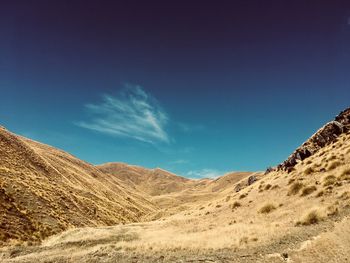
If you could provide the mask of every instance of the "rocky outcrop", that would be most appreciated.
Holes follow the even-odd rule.
[[[298,148],[281,164],[277,166],[277,170],[284,170],[290,172],[293,168],[298,162],[303,160],[316,153],[320,149],[333,142],[343,133],[350,131],[350,107],[340,113],[334,120],[330,122],[325,125],[320,129],[309,139],[302,145]]]
[[[253,184],[253,183],[257,181],[257,177],[254,175],[253,175],[249,177],[248,180],[248,186]]]

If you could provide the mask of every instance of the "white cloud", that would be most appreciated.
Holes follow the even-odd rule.
[[[196,178],[194,179],[205,178],[216,178],[226,173],[224,172],[213,169],[202,169],[200,170],[195,170],[187,172],[186,176],[190,178]]]
[[[81,127],[116,136],[132,138],[141,141],[151,143],[162,142],[169,143],[170,139],[165,129],[165,127],[169,120],[167,115],[154,98],[143,90],[140,86],[128,85],[116,96],[106,95],[103,96],[103,101],[98,104],[87,104],[86,107],[89,113],[92,117],[90,121],[81,121],[75,124]]]

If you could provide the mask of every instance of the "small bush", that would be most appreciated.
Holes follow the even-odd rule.
[[[346,192],[344,192],[338,197],[342,200],[348,200],[350,198],[350,194],[347,190]]]
[[[337,180],[337,178],[333,175],[330,175],[326,176],[323,180],[323,186],[327,186],[334,185]]]
[[[295,180],[296,179],[293,178],[289,179],[288,184],[288,185],[292,184]]]
[[[324,195],[324,191],[323,190],[319,191],[316,195],[316,197],[320,197]]]
[[[265,213],[266,214],[271,212],[276,209],[275,205],[269,203],[267,204],[266,204],[259,209],[260,214],[261,213]]]
[[[330,205],[332,206],[328,206],[327,209],[327,216],[334,216],[339,214],[339,211],[337,206],[335,205]]]
[[[265,186],[265,190],[269,190],[272,186],[271,184],[268,184]]]
[[[329,169],[327,170],[332,170],[336,168],[342,164],[338,161],[334,161],[330,163],[327,168]]]
[[[245,198],[248,194],[241,194],[239,197],[239,199],[241,199]]]
[[[346,168],[342,170],[339,177],[340,180],[350,180],[350,168]]]
[[[241,207],[241,203],[240,203],[236,201],[234,203],[230,205],[230,206],[232,210],[236,208]]]
[[[313,168],[310,166],[308,167],[304,170],[304,174],[307,175],[309,175],[314,172]]]
[[[337,159],[336,158],[336,156],[335,155],[331,155],[331,156],[326,159],[329,161]]]
[[[299,182],[296,182],[292,184],[289,189],[288,193],[289,197],[291,195],[296,195],[304,185],[303,184]]]
[[[312,210],[303,216],[301,220],[296,223],[296,225],[310,225],[319,223],[323,218],[322,218],[321,214],[318,209],[314,209]]]
[[[310,194],[317,190],[318,189],[314,186],[306,186],[308,187],[304,187],[302,190],[301,196],[305,196]]]

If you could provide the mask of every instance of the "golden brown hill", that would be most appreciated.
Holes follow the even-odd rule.
[[[96,166],[101,172],[112,175],[123,181],[131,187],[152,196],[156,196],[176,192],[182,191],[186,189],[191,185],[195,183],[195,180],[188,179],[171,173],[162,169],[158,168],[154,169],[147,169],[142,167],[130,165],[122,163],[107,163],[100,165]]]
[[[290,262],[301,263],[305,262],[312,263],[326,262],[335,263],[349,262],[350,246],[350,231],[348,226],[350,222],[350,133],[343,133],[334,142],[322,148],[315,154],[295,165],[294,170],[289,173],[285,171],[272,171],[256,182],[236,193],[231,186],[221,192],[214,192],[210,199],[199,199],[184,209],[161,217],[156,221],[106,227],[73,229],[44,240],[41,245],[27,247],[23,246],[9,247],[0,251],[0,261],[7,262],[123,262],[222,262],[252,263],[261,262],[267,263]],[[185,195],[190,189],[168,195]],[[242,183],[247,181],[244,177]],[[215,182],[220,183],[221,179]]]
[[[156,210],[153,204],[131,189],[126,188],[116,177],[112,177],[101,172],[92,165],[82,161],[65,152],[43,144],[16,135],[0,127],[0,240],[5,242],[11,239],[26,240],[37,240],[73,227],[112,225],[123,223],[140,221],[141,217]]]
[[[159,168],[153,169],[147,169],[142,167],[130,165],[122,163],[109,163],[96,166],[99,170],[119,179],[132,188],[144,194],[147,198],[160,207],[167,211],[161,210],[147,218],[152,219],[166,216],[186,209],[190,206],[196,205],[196,203],[210,200],[234,189],[236,184],[241,181],[242,188],[247,184],[247,179],[251,174],[262,175],[258,173],[246,172],[234,172],[226,174],[216,179],[207,178],[201,179],[192,179],[181,177]]]
[[[213,192],[220,192],[233,187],[238,182],[249,177],[250,175],[254,174],[258,175],[260,173],[244,172],[234,172],[228,173],[215,179],[210,178],[196,179],[191,179],[179,176],[159,168],[151,169],[147,169],[142,167],[120,163],[108,163],[96,166],[102,172],[115,176],[119,179],[127,184],[131,187],[152,196],[158,196],[181,192],[183,191],[198,190]]]

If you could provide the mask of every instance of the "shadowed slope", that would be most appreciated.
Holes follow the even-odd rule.
[[[154,205],[132,190],[128,189],[116,178],[105,175],[93,166],[76,158],[69,154],[49,146],[12,134],[4,128],[0,128],[0,235],[2,242],[10,239],[29,240],[37,240],[61,231],[73,226],[87,226],[112,225],[124,222],[131,222],[140,221],[141,217],[156,210]]]

